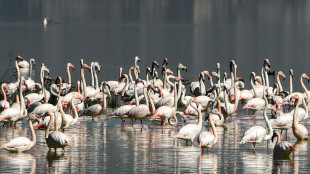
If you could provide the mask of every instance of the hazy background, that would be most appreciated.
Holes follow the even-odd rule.
[[[26,59],[35,58],[37,62],[36,69],[37,75],[43,61],[49,69],[53,78],[60,74],[66,79],[65,67],[67,62],[72,62],[79,69],[79,59],[84,58],[85,62],[98,61],[102,67],[99,77],[99,81],[116,79],[118,75],[118,69],[121,65],[127,74],[129,67],[134,64],[134,56],[141,57],[142,78],[145,78],[145,70],[155,59],[161,64],[166,56],[169,60],[169,67],[176,72],[176,66],[180,61],[190,70],[182,75],[193,81],[198,78],[198,73],[203,70],[215,71],[217,61],[222,64],[222,72],[228,71],[229,60],[235,59],[238,66],[238,76],[242,76],[248,81],[250,72],[255,71],[258,75],[264,59],[269,58],[273,70],[282,70],[287,75],[290,67],[294,69],[296,83],[302,71],[308,74],[310,37],[309,25],[310,21],[310,14],[309,1],[273,0],[263,0],[259,1],[249,0],[155,0],[88,0],[56,0],[52,1],[40,0],[0,0],[0,57],[1,63],[0,72],[7,72],[8,66],[13,67],[13,62],[9,62],[18,54]],[[44,28],[41,22],[45,16],[56,21],[60,24],[51,24]],[[73,81],[79,80],[79,70],[73,73]],[[288,88],[288,80],[283,86]],[[86,76],[87,81],[91,78]]]

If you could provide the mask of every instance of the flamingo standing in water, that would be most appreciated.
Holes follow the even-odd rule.
[[[259,126],[254,126],[250,128],[245,132],[240,144],[249,143],[253,143],[254,148],[254,152],[256,152],[256,144],[270,139],[271,138],[273,134],[273,130],[269,120],[268,121],[267,114],[267,108],[268,102],[265,94],[263,94],[265,102],[265,106],[264,113],[263,112],[264,119],[268,128],[267,131],[265,127]],[[265,93],[265,89],[264,92],[262,93]],[[268,134],[267,132],[268,130]]]
[[[53,116],[52,112],[49,111],[45,114],[51,117],[50,118],[49,124],[45,132],[45,137],[47,145],[50,151],[52,147],[53,149],[54,147],[56,153],[57,148],[62,148],[64,151],[65,153],[65,149],[63,149],[67,146],[71,147],[71,144],[69,143],[69,139],[66,135],[61,132],[58,131],[57,124],[57,114],[55,114],[55,131],[50,132],[50,127],[53,121]]]
[[[162,106],[160,107],[156,110],[154,116],[153,114],[153,119],[157,119],[155,118],[160,117],[161,121],[162,129],[162,133],[163,131],[165,126],[168,119],[171,120],[172,118],[176,119],[177,108],[179,96],[177,96],[177,86],[176,86],[178,81],[184,79],[182,78],[177,77],[175,78],[174,87],[174,105],[173,107],[169,106]],[[171,123],[171,121],[168,122]]]
[[[140,82],[144,83],[143,82],[141,79],[137,79],[134,88],[135,86],[135,90],[136,106],[129,110],[126,114],[127,116],[128,114],[128,118],[135,119],[132,123],[132,127],[137,119],[139,119],[141,122],[141,128],[143,128],[143,124],[142,119],[148,116],[149,116],[153,115],[155,111],[155,107],[153,102],[150,98],[149,91],[151,89],[155,91],[155,89],[153,86],[149,85],[146,87],[144,87],[143,91],[146,103],[147,104],[139,104],[137,90],[137,84]]]
[[[281,136],[279,132],[278,131],[274,131],[273,135],[271,139],[273,141],[274,138],[277,137],[277,141],[275,146],[274,149],[274,156],[281,157],[285,157],[290,156],[290,155],[294,149],[293,145],[286,141],[281,141]]]
[[[195,107],[194,103],[190,102],[190,105],[194,108],[195,108],[198,113],[198,124],[188,124],[181,128],[181,129],[175,137],[175,138],[180,139],[186,140],[186,142],[189,141],[191,141],[191,145],[193,145],[193,140],[199,133],[201,129],[202,125],[202,116],[201,112],[202,106],[199,104],[197,102]]]
[[[292,99],[295,99],[296,103],[297,102],[293,118],[293,132],[294,136],[298,139],[296,140],[303,140],[308,139],[308,131],[305,127],[304,125],[300,124],[298,124],[298,114],[299,106],[301,103],[301,99],[303,100],[298,94],[294,94],[296,95],[292,96]]]
[[[37,120],[37,118],[33,115],[29,117],[29,127],[31,131],[32,140],[29,139],[25,137],[18,137],[11,140],[7,143],[6,143],[0,147],[0,149],[4,149],[9,151],[10,152],[23,152],[28,150],[32,148],[36,143],[36,138],[34,129],[32,125],[32,120]]]
[[[219,117],[221,113],[216,109],[213,109],[211,113],[209,115],[209,122],[211,126],[212,130],[212,132],[213,133],[204,131],[199,134],[197,141],[202,149],[202,154],[204,148],[210,149],[217,141],[218,137],[215,126],[213,120],[213,115],[218,115]],[[200,112],[201,115],[201,111],[197,109],[197,112]],[[196,109],[195,106],[194,108]]]

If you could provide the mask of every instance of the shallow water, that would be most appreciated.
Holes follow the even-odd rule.
[[[181,73],[189,81],[197,80],[199,72],[203,70],[215,71],[217,61],[221,63],[221,72],[229,72],[229,60],[235,59],[238,66],[238,76],[242,76],[248,83],[249,72],[254,71],[259,74],[264,59],[269,58],[272,70],[281,70],[288,76],[289,67],[294,69],[294,90],[302,90],[298,82],[301,72],[308,73],[310,40],[309,19],[310,10],[308,1],[298,1],[282,0],[265,1],[233,0],[229,1],[213,0],[200,0],[160,1],[156,0],[130,1],[117,0],[109,1],[95,0],[91,1],[79,0],[68,0],[40,1],[26,0],[22,1],[0,0],[0,7],[0,73],[0,81],[15,81],[13,61],[17,53],[27,60],[32,57],[36,59],[35,78],[39,82],[39,70],[42,62],[50,69],[50,75],[53,79],[60,75],[66,78],[65,65],[70,61],[78,68],[72,74],[74,84],[79,78],[79,61],[82,57],[86,63],[97,61],[101,64],[102,70],[99,74],[99,81],[118,79],[118,69],[121,65],[126,73],[129,67],[134,64],[134,56],[140,56],[141,75],[144,79],[145,70],[155,59],[161,64],[165,56],[169,59],[169,66],[174,72],[179,61],[188,67],[188,72]],[[210,151],[202,154],[196,140],[193,147],[188,146],[182,141],[176,141],[173,137],[181,127],[172,128],[168,125],[163,134],[159,124],[145,120],[142,132],[138,123],[132,129],[127,121],[126,128],[121,128],[119,119],[104,119],[113,109],[109,108],[104,115],[92,122],[90,118],[82,117],[76,125],[64,132],[71,139],[73,147],[67,149],[65,154],[61,149],[56,153],[49,153],[44,138],[44,131],[36,130],[37,143],[29,152],[16,154],[0,150],[0,173],[87,173],[91,172],[104,173],[291,173],[309,173],[309,166],[308,142],[297,142],[290,130],[288,141],[295,145],[296,150],[290,159],[273,159],[273,144],[269,141],[257,145],[257,154],[253,153],[251,144],[240,145],[239,143],[245,130],[254,124],[250,117],[241,112],[237,120],[235,115],[228,119],[226,125],[217,128],[220,138]],[[27,122],[23,122],[16,129],[8,128],[5,135],[2,127],[0,131],[0,145],[15,137],[22,136],[31,137]],[[42,21],[44,17],[55,20],[59,24],[49,24],[44,28]],[[256,116],[255,124],[264,125],[262,113]],[[284,89],[288,91],[288,80],[283,82]],[[90,82],[90,75],[86,71],[86,80]],[[309,129],[309,120],[302,123]],[[275,79],[270,77],[271,85]]]
[[[273,159],[273,152],[274,143],[270,141],[258,144],[256,154],[254,153],[252,144],[239,144],[245,130],[250,127],[254,123],[249,115],[238,116],[234,115],[222,126],[216,128],[219,135],[218,142],[208,151],[205,149],[203,154],[195,139],[193,147],[186,145],[185,141],[177,140],[173,138],[181,127],[171,128],[171,126],[167,126],[163,134],[160,125],[152,122],[144,121],[144,126],[141,132],[141,125],[136,123],[133,129],[127,119],[127,124],[123,129],[120,125],[120,119],[111,119],[107,120],[105,115],[104,115],[92,122],[90,117],[81,117],[79,122],[70,129],[65,130],[65,134],[71,139],[72,148],[67,148],[65,154],[60,148],[56,154],[53,150],[49,153],[44,138],[44,131],[36,129],[37,143],[29,152],[21,153],[9,153],[3,150],[0,153],[1,173],[24,173],[22,172],[37,173],[45,172],[70,173],[99,172],[108,173],[114,172],[119,173],[210,173],[269,173],[273,172],[278,173],[287,173],[296,172],[305,173],[309,172],[308,151],[309,144],[307,141],[301,142],[297,142],[290,129],[289,134],[288,141],[292,143],[296,149],[289,159]],[[6,135],[1,134],[0,141],[4,142],[18,136],[25,136],[30,138],[30,132],[27,128],[27,124],[24,123],[15,129],[8,128]],[[261,112],[256,117],[255,125],[265,125]],[[309,129],[309,121],[307,120],[304,125]],[[206,123],[202,130],[208,130]]]

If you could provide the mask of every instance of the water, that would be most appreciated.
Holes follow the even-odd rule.
[[[309,1],[239,1],[205,1],[201,0],[163,1],[152,0],[140,1],[81,1],[72,0],[60,1],[35,1],[29,0],[21,1],[1,0],[0,5],[0,58],[2,65],[0,69],[2,73],[1,81],[14,81],[12,60],[18,54],[28,60],[32,57],[36,59],[36,81],[38,81],[40,64],[44,63],[50,70],[50,75],[53,79],[60,75],[66,78],[65,66],[70,60],[78,69],[72,73],[74,83],[79,79],[79,61],[82,57],[88,65],[92,61],[98,61],[103,68],[99,75],[99,80],[114,80],[118,78],[118,67],[122,66],[125,73],[134,62],[134,56],[141,57],[142,78],[147,66],[151,66],[152,61],[157,60],[160,64],[166,56],[169,60],[169,68],[176,72],[176,65],[180,62],[188,67],[189,72],[182,72],[182,76],[191,81],[198,79],[199,72],[203,70],[215,71],[217,61],[221,63],[221,72],[228,71],[229,60],[234,58],[238,66],[238,76],[242,76],[247,81],[251,70],[259,74],[264,59],[269,58],[272,70],[282,70],[288,76],[289,67],[294,69],[294,90],[302,90],[298,82],[301,72],[308,73],[309,56]],[[172,128],[168,126],[162,134],[159,124],[145,121],[142,132],[138,123],[133,129],[128,125],[121,129],[120,120],[113,119],[105,120],[106,115],[111,112],[110,107],[101,117],[92,122],[90,118],[82,117],[76,125],[64,132],[71,139],[73,147],[67,149],[66,154],[61,151],[49,154],[44,137],[44,131],[36,130],[37,143],[29,152],[17,154],[0,150],[0,173],[84,173],[88,172],[115,173],[269,173],[309,173],[308,142],[295,143],[296,150],[289,161],[274,159],[272,154],[274,145],[269,141],[257,145],[257,154],[253,153],[251,144],[239,144],[244,131],[254,124],[250,117],[242,111],[237,120],[234,114],[224,126],[217,128],[220,138],[210,151],[202,154],[196,140],[193,147],[185,146],[184,142],[172,139],[181,127]],[[25,121],[15,129],[8,128],[6,135],[0,129],[0,143],[2,144],[17,136],[31,137],[28,125]],[[44,27],[42,21],[44,17],[55,20],[59,24],[50,24]],[[255,124],[265,125],[260,112],[257,117]],[[294,144],[296,140],[289,130],[289,142]],[[288,91],[288,80],[283,83],[284,89]],[[309,120],[303,124],[309,129]],[[90,80],[88,72],[85,79]],[[271,85],[274,80],[271,76]]]

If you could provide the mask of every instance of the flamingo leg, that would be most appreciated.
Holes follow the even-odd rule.
[[[254,153],[256,153],[256,143],[253,143],[254,149]]]
[[[163,122],[162,120],[162,127],[161,125],[162,131],[163,134],[164,132],[164,128],[166,124],[166,123],[165,119]]]
[[[135,119],[134,121],[132,121],[131,125],[132,123],[132,127],[133,127],[136,121]]]
[[[236,110],[237,115],[236,116],[238,119],[239,111],[238,106]]]
[[[255,116],[256,112],[255,110],[252,116],[252,120],[255,121]]]
[[[142,119],[140,119],[141,123],[141,128],[143,128],[143,123]]]
[[[193,141],[191,141],[191,146],[193,146]]]

